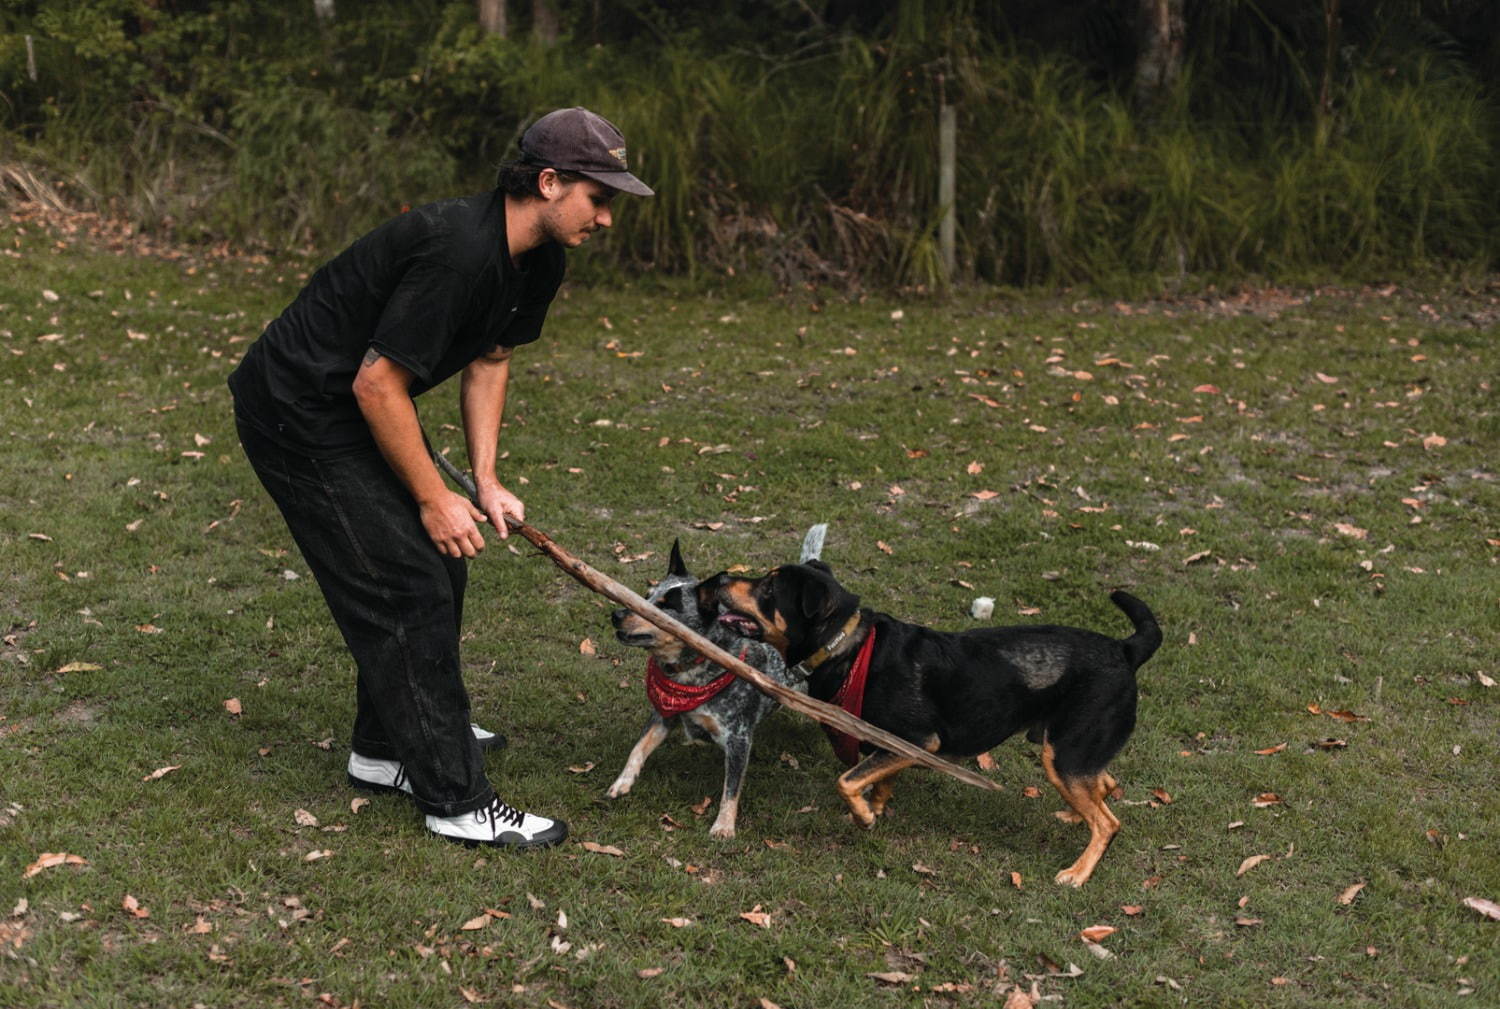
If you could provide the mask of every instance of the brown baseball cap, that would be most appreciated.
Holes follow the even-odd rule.
[[[624,138],[618,129],[606,119],[582,107],[555,110],[540,118],[525,131],[519,143],[523,163],[577,173],[620,191],[641,196],[653,196],[654,191],[629,172]]]

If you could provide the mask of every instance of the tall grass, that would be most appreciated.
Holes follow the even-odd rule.
[[[272,65],[227,58],[165,90],[115,67],[108,93],[79,85],[30,118],[24,101],[0,112],[3,158],[45,165],[76,181],[75,197],[104,203],[147,228],[172,228],[186,236],[328,251],[407,204],[485,185],[528,121],[552,107],[583,103],[614,119],[627,133],[634,167],[660,194],[622,206],[614,238],[580,259],[590,271],[769,274],[781,283],[889,284],[933,288],[957,279],[1019,285],[1092,284],[1141,290],[1251,274],[1355,277],[1444,264],[1493,266],[1500,246],[1495,104],[1471,77],[1416,59],[1398,71],[1351,73],[1329,130],[1286,110],[1298,104],[1281,93],[1253,120],[1243,93],[1219,94],[1219,80],[1187,73],[1176,98],[1145,116],[1071,58],[996,44],[912,6],[880,40],[833,34],[782,57],[745,49],[715,52],[689,38],[647,47],[532,44],[480,36],[465,5],[431,5],[431,27],[381,4],[381,45],[344,27],[324,34],[316,52],[287,47]],[[937,252],[937,113],[943,99],[959,112],[957,277],[947,277]],[[47,42],[59,72],[81,76],[111,57],[77,31]],[[24,92],[13,38],[0,45],[0,89]]]

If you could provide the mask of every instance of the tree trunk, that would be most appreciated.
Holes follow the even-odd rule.
[[[486,34],[506,38],[508,30],[506,4],[505,0],[478,0],[478,17],[481,28]]]
[[[533,34],[536,39],[546,45],[552,45],[557,41],[560,34],[560,25],[558,13],[552,0],[533,0],[532,8],[533,14]]]
[[[336,13],[335,0],[313,0],[313,5],[315,14],[320,22],[331,22],[335,19]]]
[[[1341,28],[1340,0],[1323,0],[1325,27],[1325,48],[1322,75],[1316,112],[1316,145],[1320,148],[1326,145],[1331,136],[1334,113],[1333,91],[1337,65]]]
[[[1134,97],[1138,107],[1149,107],[1157,104],[1171,92],[1181,72],[1185,37],[1184,0],[1139,0],[1138,15],[1138,50],[1134,82]]]

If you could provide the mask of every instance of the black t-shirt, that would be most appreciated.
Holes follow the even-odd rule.
[[[535,340],[565,272],[563,247],[550,242],[526,252],[515,265],[507,253],[503,195],[496,191],[420,206],[377,227],[317,271],[297,297],[250,348],[228,380],[239,416],[278,442],[308,455],[326,457],[369,448],[373,440],[351,388],[366,351],[373,348],[413,372],[412,396],[432,388],[496,346],[515,347]]]

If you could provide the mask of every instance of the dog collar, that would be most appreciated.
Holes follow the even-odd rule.
[[[860,612],[856,611],[848,620],[834,638],[798,665],[802,680],[810,677],[815,670],[834,655],[836,650],[854,631],[859,625],[861,618]]]

